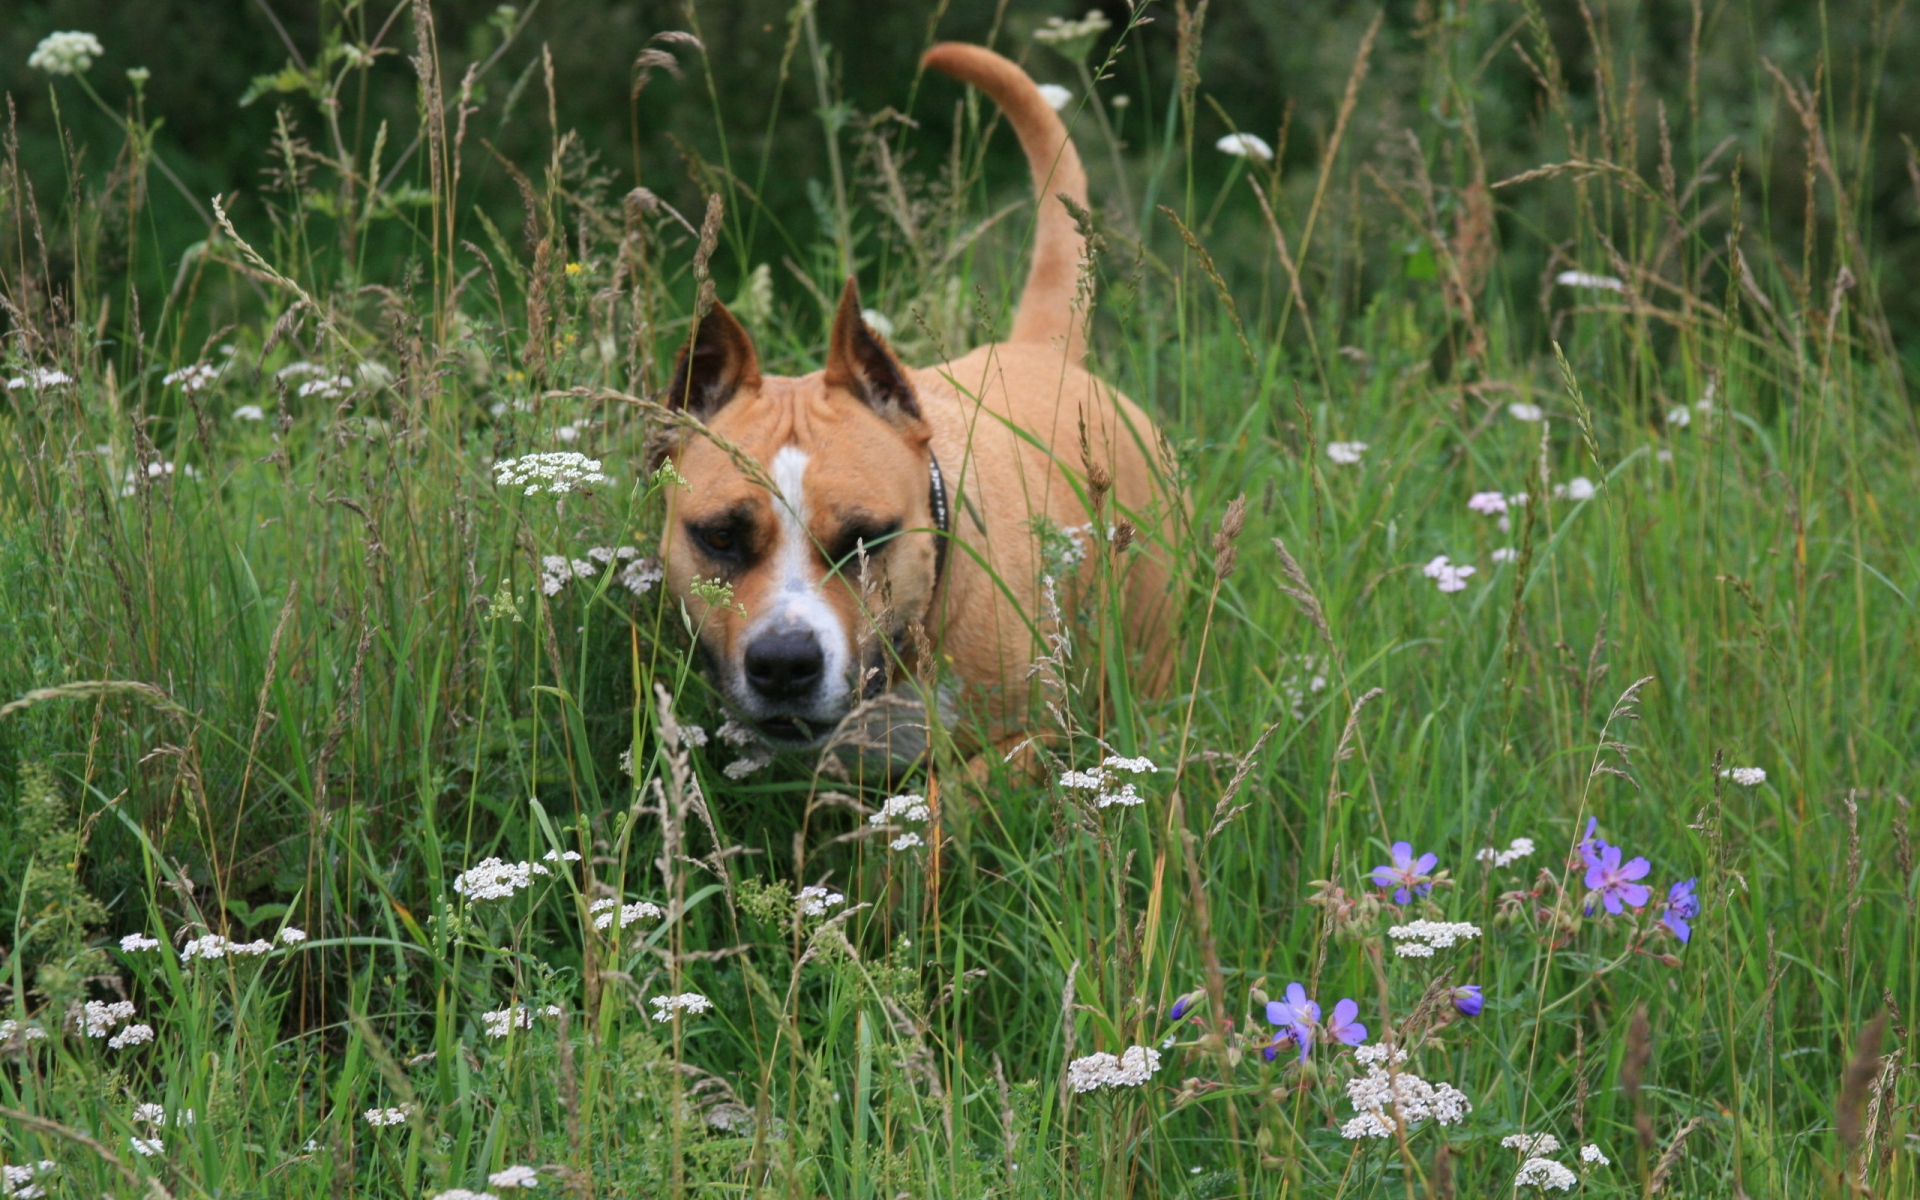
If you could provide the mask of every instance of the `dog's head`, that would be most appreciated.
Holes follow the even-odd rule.
[[[838,309],[824,371],[798,378],[762,377],[751,339],[737,320],[716,302],[681,354],[666,403],[704,421],[708,433],[687,435],[670,455],[691,490],[670,489],[663,553],[668,586],[692,616],[714,682],[738,715],[778,742],[807,745],[825,737],[859,700],[883,690],[909,627],[927,612],[936,582],[936,552],[929,481],[929,433],[907,372],[861,318],[857,289],[850,278]],[[731,604],[718,604],[703,580],[731,585]]]

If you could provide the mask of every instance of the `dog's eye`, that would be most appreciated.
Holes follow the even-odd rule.
[[[723,560],[737,558],[741,551],[743,539],[739,530],[731,523],[709,525],[688,525],[688,532],[696,547],[710,557]]]
[[[856,522],[843,529],[833,544],[828,547],[830,560],[837,566],[846,564],[856,556],[863,543],[869,557],[877,555],[902,528],[899,519],[885,522]]]

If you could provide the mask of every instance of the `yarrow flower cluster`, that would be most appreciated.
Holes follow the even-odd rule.
[[[703,1014],[712,1010],[711,1000],[697,993],[686,992],[675,995],[653,997],[650,1002],[656,1011],[652,1015],[653,1021],[663,1023],[673,1020],[676,1014],[684,1012],[690,1015]]]
[[[594,901],[588,910],[594,919],[594,927],[599,930],[605,930],[613,926],[615,919],[614,908],[618,908],[618,920],[620,930],[642,919],[657,919],[665,916],[664,910],[654,903],[644,900],[624,905],[611,898],[603,898]]]
[[[1535,850],[1535,844],[1531,838],[1517,837],[1511,840],[1507,849],[1501,851],[1491,847],[1484,848],[1476,853],[1476,860],[1496,867],[1504,867],[1532,855]]]
[[[167,373],[161,382],[166,385],[178,384],[185,393],[190,394],[204,389],[218,380],[220,373],[219,369],[209,364],[198,363]]]
[[[462,873],[454,882],[454,891],[472,901],[512,898],[515,892],[532,887],[534,875],[551,875],[549,869],[539,863],[521,862],[507,863],[496,857],[489,857],[476,866]]]
[[[1387,1138],[1429,1119],[1441,1125],[1459,1124],[1473,1109],[1465,1094],[1448,1083],[1430,1084],[1417,1075],[1397,1068],[1408,1059],[1405,1051],[1378,1046],[1356,1051],[1356,1056],[1367,1069],[1367,1074],[1349,1079],[1345,1088],[1357,1115],[1341,1127],[1342,1136],[1348,1139]]]
[[[4,1186],[0,1194],[16,1200],[39,1200],[47,1195],[44,1185],[36,1180],[57,1172],[58,1165],[50,1160],[42,1160],[33,1164],[9,1164],[4,1166],[0,1181]]]
[[[469,1189],[456,1187],[434,1194],[429,1200],[499,1200],[494,1193],[473,1191]]]
[[[1340,465],[1354,465],[1360,462],[1363,454],[1370,448],[1368,443],[1353,441],[1347,442],[1331,442],[1326,447],[1326,454],[1331,461]]]
[[[130,1024],[118,1034],[108,1040],[108,1047],[117,1050],[150,1043],[155,1039],[156,1033],[151,1025],[143,1023]]]
[[[1562,286],[1591,290],[1602,290],[1625,293],[1626,285],[1618,278],[1575,270],[1567,270],[1556,275],[1555,282]]]
[[[217,934],[207,934],[189,940],[180,950],[181,963],[188,963],[196,959],[211,960],[227,957],[258,957],[273,950],[272,943],[264,940],[257,940],[245,943],[236,942]]]
[[[1477,938],[1481,931],[1470,923],[1461,922],[1457,923],[1441,922],[1422,919],[1407,924],[1394,926],[1389,929],[1389,937],[1396,941],[1395,952],[1402,957],[1431,957],[1436,950],[1450,948],[1459,940]]]
[[[1251,133],[1237,132],[1222,136],[1215,143],[1216,150],[1234,157],[1246,157],[1262,163],[1271,163],[1274,158],[1273,149],[1265,140]]]
[[[128,1001],[107,1002],[99,1001],[89,1001],[74,1013],[76,1023],[85,1036],[91,1038],[106,1038],[117,1026],[132,1019],[136,1011],[134,1004]]]
[[[1073,94],[1071,90],[1058,84],[1047,83],[1038,85],[1038,89],[1043,99],[1056,111],[1061,111],[1073,100]]]
[[[805,916],[816,917],[825,915],[830,908],[845,904],[845,895],[820,886],[808,886],[801,889],[796,897],[800,912]]]
[[[1435,581],[1438,590],[1443,593],[1457,592],[1466,589],[1466,579],[1477,572],[1477,568],[1470,564],[1454,564],[1448,555],[1440,555],[1430,560],[1422,569],[1423,575]]]
[[[143,1138],[133,1135],[129,1140],[131,1149],[144,1157],[155,1157],[164,1151],[164,1143],[160,1137]]]
[[[564,495],[583,485],[610,481],[610,477],[602,473],[602,463],[577,452],[546,452],[529,454],[495,463],[496,485],[504,487],[523,487],[525,495],[535,495],[543,492],[557,496]]]
[[[1507,411],[1509,416],[1516,420],[1528,423],[1537,423],[1543,421],[1545,416],[1544,410],[1539,406],[1531,403],[1517,402],[1507,405]]]
[[[407,1121],[412,1111],[411,1104],[397,1107],[369,1108],[363,1112],[363,1118],[368,1124],[377,1128],[401,1125]]]
[[[1571,1169],[1552,1159],[1540,1157],[1526,1159],[1515,1178],[1515,1187],[1535,1186],[1543,1190],[1551,1189],[1565,1191],[1571,1190],[1578,1182],[1578,1178]]]
[[[527,1165],[513,1165],[488,1175],[488,1184],[494,1187],[531,1189],[537,1187],[539,1182],[537,1170]]]
[[[297,393],[299,397],[317,397],[324,400],[335,400],[345,395],[353,388],[353,381],[351,377],[343,375],[312,379],[298,386]]]
[[[1749,766],[1723,769],[1720,773],[1722,778],[1728,778],[1737,785],[1744,787],[1755,787],[1765,782],[1768,775],[1763,768]]]
[[[168,479],[179,473],[190,479],[199,479],[200,471],[191,464],[177,464],[171,461],[156,460],[147,463],[143,469],[137,466],[129,466],[124,478],[120,494],[125,497],[133,496],[137,491],[139,482],[143,475],[149,481]]]
[[[162,944],[158,939],[136,932],[124,936],[120,941],[120,947],[123,953],[138,953],[156,949]]]
[[[924,822],[930,819],[930,809],[925,797],[917,794],[904,794],[890,797],[884,801],[881,809],[868,817],[868,823],[876,827],[895,822]],[[917,832],[907,831],[891,841],[888,846],[896,852],[924,845],[924,841]]]
[[[1160,1068],[1160,1054],[1152,1048],[1134,1045],[1118,1056],[1103,1051],[1076,1059],[1068,1064],[1067,1079],[1069,1088],[1076,1093],[1087,1093],[1095,1090],[1144,1086]]]
[[[48,1036],[44,1028],[32,1022],[22,1022],[12,1019],[0,1021],[0,1046],[12,1044],[17,1039],[22,1043],[45,1040]]]
[[[1581,1161],[1590,1164],[1600,1166],[1610,1165],[1610,1160],[1597,1144],[1589,1144],[1582,1147],[1579,1153]]]
[[[1553,498],[1574,501],[1585,501],[1597,494],[1597,486],[1590,480],[1583,476],[1578,476],[1567,483],[1553,485]]]
[[[1557,1138],[1550,1133],[1532,1134],[1520,1133],[1504,1137],[1499,1144],[1503,1147],[1514,1150],[1524,1157],[1535,1157],[1555,1154],[1562,1146]]]
[[[103,46],[93,33],[79,31],[63,31],[50,34],[41,40],[28,60],[28,67],[54,75],[69,76],[87,71],[96,59],[104,54]]]
[[[485,1036],[491,1040],[498,1040],[507,1037],[514,1028],[533,1029],[535,1016],[559,1017],[562,1009],[556,1005],[549,1005],[536,1011],[524,1005],[512,1005],[501,1010],[488,1011],[481,1013]]]
[[[146,1102],[135,1106],[130,1119],[135,1123],[155,1127],[164,1127],[167,1123],[168,1115],[164,1106],[158,1103]],[[195,1113],[192,1108],[180,1110],[174,1114],[173,1124],[178,1127],[192,1126],[195,1122]]]
[[[36,390],[51,389],[73,383],[73,377],[62,371],[48,368],[33,368],[27,374],[9,378],[5,383],[9,390],[31,389]]]
[[[1292,656],[1296,671],[1279,682],[1279,689],[1296,721],[1305,721],[1307,701],[1314,695],[1328,687],[1327,660],[1323,657],[1311,655]]]

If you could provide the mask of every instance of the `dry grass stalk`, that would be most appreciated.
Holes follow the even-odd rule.
[[[1648,1183],[1648,1193],[1652,1195],[1661,1193],[1679,1160],[1689,1136],[1708,1119],[1704,1116],[1695,1116],[1681,1125],[1659,1159]]]

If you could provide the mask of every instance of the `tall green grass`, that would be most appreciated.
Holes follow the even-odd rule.
[[[1511,1195],[1522,1158],[1501,1139],[1550,1132],[1591,1195],[1911,1194],[1915,1181],[1913,776],[1920,492],[1913,411],[1857,221],[1859,125],[1784,76],[1754,94],[1804,149],[1811,197],[1755,195],[1755,163],[1658,127],[1603,36],[1597,112],[1575,106],[1534,8],[1431,23],[1433,118],[1375,143],[1362,42],[1317,171],[1286,175],[1244,159],[1217,195],[1193,181],[1217,125],[1200,80],[1123,110],[1069,109],[1104,206],[1094,365],[1162,422],[1195,516],[1176,553],[1189,587],[1172,694],[1057,684],[1071,737],[1050,748],[1045,782],[941,756],[898,789],[833,758],[753,764],[691,660],[689,618],[590,549],[655,551],[665,475],[644,469],[649,409],[710,269],[760,220],[746,163],[693,160],[720,224],[619,187],[559,128],[512,216],[467,207],[460,182],[483,163],[418,5],[409,37],[427,115],[412,191],[372,189],[401,134],[347,153],[280,139],[265,223],[139,250],[180,266],[164,302],[121,287],[102,255],[153,149],[138,108],[118,175],[0,176],[9,392],[0,416],[0,730],[8,813],[0,1155],[53,1195],[436,1196],[522,1163],[547,1191],[616,1196]],[[1020,214],[982,176],[989,111],[967,122],[942,175],[901,174],[911,129],[851,130],[806,5],[795,8],[782,76],[814,81],[837,167],[820,192],[820,231],[727,298],[776,372],[817,368],[837,279],[854,267],[911,362],[989,338],[1020,278]],[[1413,1053],[1403,1069],[1464,1091],[1472,1114],[1384,1139],[1345,1139],[1354,1051],[1325,1043],[1266,1062],[1266,1004],[1295,982]],[[1539,76],[1540,173],[1502,181],[1484,166],[1476,65],[1512,38]],[[1702,910],[1684,946],[1644,911],[1591,914],[1576,847],[1593,817],[1656,888],[1697,876]],[[595,456],[613,481],[558,501],[496,487],[494,460],[562,448]],[[1404,908],[1370,881],[1394,841],[1437,854],[1446,881]],[[1114,753],[1153,759],[1134,808],[1053,781]],[[1074,1093],[1068,1064],[1139,1045],[1161,1055],[1148,1084]],[[1420,916],[1473,923],[1480,935],[1425,959],[1397,955],[1387,927]],[[354,256],[375,224],[410,227],[415,255],[396,279],[360,281]],[[154,1040],[113,1049],[68,1012],[126,997]],[[474,899],[454,882],[489,856],[530,865],[509,899]],[[1768,240],[1763,212],[1813,205],[1805,243]],[[931,821],[865,819],[897,790],[930,797]],[[182,961],[189,939],[217,934],[268,951]],[[693,74],[735,84],[690,41],[665,41]],[[1111,612],[1096,604],[1070,641],[1082,667]],[[1437,555],[1476,569],[1451,593],[1421,571]],[[1506,867],[1476,858],[1520,836],[1537,848]],[[655,1001],[688,992],[711,1003],[661,1022]],[[167,374],[203,362],[220,374],[192,391]],[[1472,983],[1486,1007],[1461,1016],[1446,989]],[[1466,507],[1481,491],[1507,497],[1506,519]],[[1531,254],[1549,274],[1519,279],[1502,265]]]

